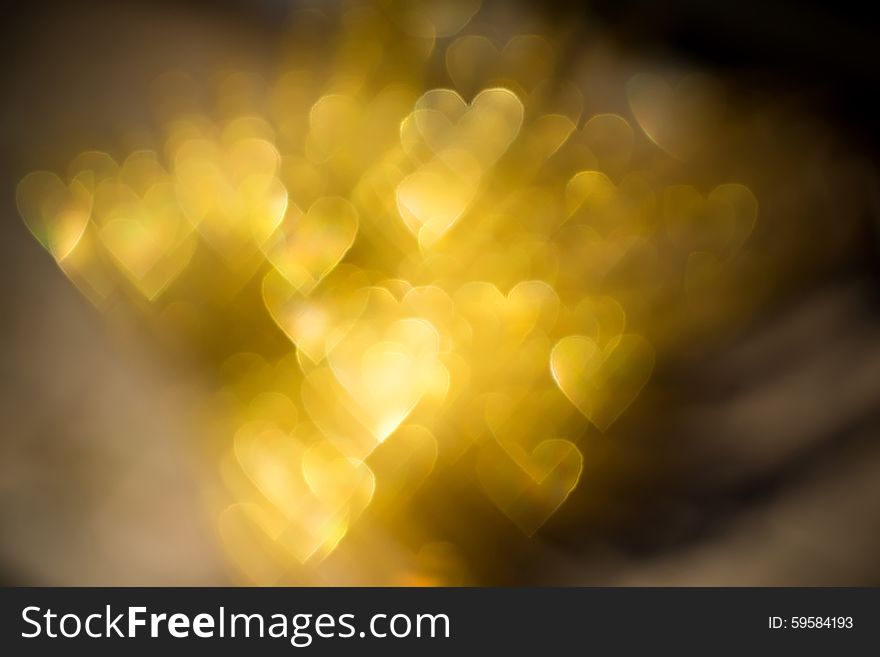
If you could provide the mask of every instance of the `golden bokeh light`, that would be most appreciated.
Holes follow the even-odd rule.
[[[152,86],[162,130],[151,149],[116,155],[92,151],[73,156],[67,172],[26,174],[17,187],[18,209],[29,230],[77,288],[103,312],[129,307],[171,344],[187,352],[213,391],[203,448],[214,477],[206,506],[226,552],[244,581],[263,584],[320,581],[322,564],[357,528],[386,537],[388,517],[407,518],[411,498],[441,469],[463,463],[493,508],[525,536],[535,536],[583,482],[596,440],[614,441],[615,426],[637,407],[667,349],[750,309],[760,296],[762,202],[744,181],[703,166],[716,141],[755,138],[732,117],[719,82],[702,75],[673,79],[638,71],[615,90],[621,102],[602,102],[576,63],[565,69],[553,30],[533,20],[501,38],[479,32],[480,1],[433,2],[363,1],[336,11],[306,10],[292,24],[313,27],[291,36],[272,79],[237,71],[220,72],[207,96],[192,77],[171,70]],[[452,544],[433,541],[414,551],[400,542],[385,550],[393,583],[463,583],[467,569]],[[467,519],[468,508],[450,500],[449,511]]]

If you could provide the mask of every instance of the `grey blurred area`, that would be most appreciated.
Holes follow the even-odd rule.
[[[15,209],[14,184],[28,169],[64,169],[67,154],[94,147],[120,153],[149,144],[146,81],[172,67],[205,74],[228,66],[263,72],[272,60],[283,3],[97,2],[28,4],[4,11],[0,117],[0,398],[0,584],[53,585],[220,585],[232,581],[201,498],[201,468],[190,421],[191,395],[169,395],[163,381],[174,365],[156,353],[121,346],[98,313],[69,283],[24,227]],[[735,335],[667,360],[655,383],[678,392],[652,439],[654,450],[664,452],[663,468],[648,485],[620,484],[607,494],[620,496],[627,513],[620,520],[586,527],[563,513],[527,548],[517,548],[517,561],[481,579],[475,563],[477,583],[595,585],[880,585],[880,374],[876,210],[867,205],[844,248],[814,271],[805,268]],[[829,118],[844,134],[854,130],[841,114]],[[691,48],[682,57],[699,57]]]
[[[747,333],[703,366],[690,369],[702,390],[678,414],[675,432],[681,439],[675,463],[652,493],[656,503],[647,502],[655,542],[597,541],[576,556],[555,550],[541,579],[561,585],[734,586],[862,586],[880,583],[880,566],[876,558],[880,545],[880,322],[872,310],[874,291],[854,283],[837,283],[818,290]]]

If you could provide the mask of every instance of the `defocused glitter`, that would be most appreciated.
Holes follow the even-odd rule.
[[[533,18],[483,34],[479,0],[406,2],[361,0],[333,9],[298,10],[274,77],[220,70],[211,83],[171,70],[153,83],[154,111],[163,128],[151,147],[114,158],[97,150],[74,155],[66,172],[35,171],[17,184],[18,211],[29,229],[74,285],[109,318],[127,307],[152,328],[157,343],[194,355],[195,368],[214,393],[203,417],[203,455],[215,479],[206,492],[208,513],[228,558],[244,581],[262,584],[316,582],[328,557],[341,548],[355,528],[374,542],[357,552],[355,568],[382,570],[387,583],[452,584],[467,582],[468,567],[452,542],[431,542],[415,552],[395,527],[407,527],[410,499],[441,469],[463,464],[494,508],[525,536],[534,536],[565,504],[586,475],[597,440],[614,441],[617,423],[635,413],[666,350],[750,313],[762,300],[761,279],[783,264],[771,258],[772,237],[761,237],[764,204],[743,180],[716,174],[736,167],[709,167],[716,143],[754,143],[764,128],[727,103],[721,83],[705,75],[664,76],[646,70],[620,80],[609,99],[600,57],[561,62],[562,38]],[[456,498],[435,504],[477,534],[480,521]],[[797,219],[778,215],[777,226]]]

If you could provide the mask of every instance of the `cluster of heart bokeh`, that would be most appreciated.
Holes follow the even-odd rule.
[[[301,27],[272,82],[238,71],[217,76],[213,109],[191,101],[196,82],[182,73],[170,72],[155,83],[165,121],[159,148],[128,153],[81,152],[64,172],[34,171],[17,185],[18,208],[28,228],[78,289],[102,310],[127,305],[155,321],[199,355],[217,384],[217,409],[226,439],[217,449],[225,497],[217,523],[230,555],[252,581],[276,582],[290,563],[313,567],[332,553],[369,505],[401,510],[440,462],[454,462],[469,453],[486,497],[525,534],[532,537],[577,488],[583,470],[582,435],[607,433],[639,397],[654,371],[657,345],[651,318],[656,305],[697,295],[734,261],[756,224],[758,201],[745,185],[721,179],[709,188],[667,183],[654,171],[675,166],[689,145],[669,116],[673,87],[652,74],[632,77],[626,89],[630,113],[584,113],[586,89],[560,78],[554,39],[536,34],[516,34],[500,46],[482,34],[458,34],[476,12],[475,2],[449,2],[444,14],[421,2],[415,19],[390,3],[350,3],[341,16],[308,10],[293,21]]]

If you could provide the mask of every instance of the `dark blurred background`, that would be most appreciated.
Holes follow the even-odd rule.
[[[599,40],[633,60],[689,67],[715,74],[738,96],[792,108],[829,126],[844,160],[857,161],[859,174],[844,184],[859,193],[850,233],[834,253],[798,269],[742,331],[668,362],[655,378],[676,403],[654,430],[678,437],[673,455],[658,441],[637,444],[645,459],[663,461],[662,473],[647,479],[618,481],[603,490],[619,514],[575,515],[589,499],[562,510],[531,544],[477,503],[472,513],[484,519],[507,557],[488,563],[467,581],[494,584],[880,584],[880,299],[880,217],[874,168],[878,157],[876,25],[866,4],[848,1],[834,3],[762,1],[628,0],[571,3],[555,0],[524,7],[567,33],[572,53]],[[7,584],[217,584],[229,577],[195,497],[184,422],[154,401],[161,396],[161,372],[150,356],[117,352],[99,315],[80,297],[25,229],[14,206],[15,183],[26,171],[41,168],[63,171],[70,156],[86,148],[122,152],[150,144],[145,81],[172,67],[207,76],[217,68],[270,69],[293,1],[74,1],[8,3],[0,12],[0,309],[0,432],[0,582]],[[845,219],[822,207],[819,221],[804,222],[805,240],[823,241],[823,220],[830,228]],[[113,428],[121,423],[133,427],[125,439],[138,450],[122,449]],[[76,436],[107,434],[91,443]],[[450,527],[450,540],[468,543]]]

